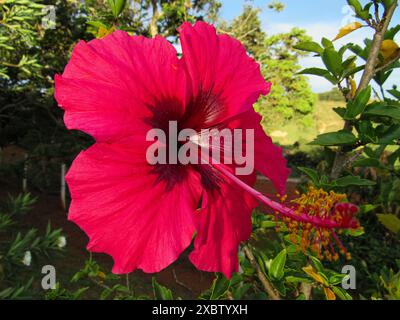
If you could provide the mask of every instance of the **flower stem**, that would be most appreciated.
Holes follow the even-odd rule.
[[[212,163],[211,166],[224,175],[237,185],[244,190],[248,192],[252,195],[259,201],[269,207],[278,212],[283,216],[291,219],[291,220],[303,223],[309,223],[316,227],[320,227],[330,229],[339,228],[343,228],[340,224],[332,220],[328,219],[323,219],[319,217],[315,216],[310,216],[306,214],[298,214],[292,209],[272,200],[264,195],[260,192],[254,189],[241,180],[232,173],[223,167],[223,165],[219,164]]]

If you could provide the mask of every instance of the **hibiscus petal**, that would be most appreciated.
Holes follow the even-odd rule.
[[[270,84],[266,82],[261,74],[259,64],[249,57],[244,46],[238,41],[227,35],[217,35],[214,27],[204,22],[198,22],[193,26],[188,23],[184,23],[179,30],[183,53],[183,63],[189,75],[193,96],[186,112],[188,116],[186,127],[196,128],[200,127],[204,128],[211,127],[220,122],[239,113],[250,110],[261,94],[267,94],[270,89]]]
[[[200,270],[211,272],[221,272],[230,279],[232,272],[238,272],[238,250],[240,242],[248,240],[252,231],[252,223],[251,218],[252,210],[259,204],[252,197],[241,189],[231,183],[228,178],[224,178],[224,182],[220,184],[220,190],[210,190],[203,196],[202,209],[195,213],[197,234],[194,244],[195,248],[190,255],[191,262]],[[247,183],[253,185],[255,180],[255,175],[245,177]]]
[[[65,123],[69,129],[79,129],[91,135],[98,141],[113,141],[139,130],[145,132],[144,120],[152,116],[152,110],[157,107],[160,112],[173,112],[179,114],[183,113],[186,96],[185,73],[179,62],[175,48],[166,40],[161,37],[150,39],[139,36],[129,36],[126,32],[118,31],[102,39],[93,40],[87,43],[80,41],[73,50],[72,56],[62,76],[55,76],[55,96],[59,104],[65,111]]]
[[[287,162],[283,155],[282,148],[274,145],[271,138],[267,136],[260,123],[263,118],[253,110],[247,112],[228,120],[226,126],[232,129],[254,129],[254,165],[256,170],[271,180],[279,194],[285,195],[286,183],[291,171],[287,166]],[[243,147],[246,141],[243,139]],[[243,133],[242,138],[247,136]]]
[[[144,153],[135,146],[98,143],[80,154],[74,162],[66,177],[71,192],[72,200],[68,218],[80,226],[90,238],[88,250],[95,252],[103,252],[112,256],[114,260],[113,272],[119,274],[128,273],[138,268],[150,273],[158,272],[176,260],[180,253],[190,244],[194,231],[193,213],[197,208],[201,192],[199,176],[194,170],[186,170],[187,178],[175,184],[172,190],[166,191],[166,183],[160,181],[156,183],[157,175],[151,173],[152,167],[148,165],[143,157]]]

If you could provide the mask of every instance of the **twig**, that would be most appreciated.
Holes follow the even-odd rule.
[[[158,33],[158,29],[157,25],[159,17],[158,6],[158,1],[154,0],[151,1],[152,7],[152,16],[149,27],[149,32],[151,37],[155,37]]]
[[[347,167],[351,165],[362,155],[365,150],[365,147],[356,151],[354,154],[347,158],[344,164],[344,167]]]
[[[174,278],[175,282],[179,285],[183,287],[191,292],[193,292],[191,288],[190,288],[178,279],[177,275],[176,274],[175,269],[172,269],[172,271]]]
[[[130,291],[130,283],[129,274],[126,274],[126,286],[129,291]]]
[[[250,263],[256,271],[258,279],[259,279],[268,295],[273,300],[281,300],[280,296],[279,295],[275,290],[272,285],[262,271],[255,258],[253,253],[251,249],[248,245],[243,245],[243,248],[244,252]]]
[[[61,173],[60,182],[61,186],[60,187],[60,191],[61,205],[63,210],[66,211],[66,186],[65,179],[66,169],[66,165],[67,164],[63,163],[61,165]]]

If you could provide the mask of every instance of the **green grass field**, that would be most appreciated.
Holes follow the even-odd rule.
[[[313,126],[309,127],[304,127],[293,121],[290,121],[285,125],[270,132],[269,133],[274,141],[284,146],[290,146],[298,142],[302,148],[309,148],[305,145],[310,142],[319,134],[340,130],[343,126],[343,120],[334,112],[333,108],[338,107],[343,107],[345,102],[331,101],[317,101],[314,114],[314,118],[315,122]]]

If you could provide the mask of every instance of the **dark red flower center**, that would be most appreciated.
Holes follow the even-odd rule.
[[[150,124],[152,128],[161,129],[166,135],[166,144],[167,160],[171,151],[168,145],[170,140],[169,133],[169,125],[171,121],[176,121],[178,133],[184,129],[191,129],[199,133],[204,129],[210,129],[218,125],[218,120],[224,112],[224,107],[221,101],[210,91],[201,91],[197,96],[191,99],[185,108],[182,108],[180,101],[164,99],[158,102],[153,106],[147,106],[152,112],[152,117],[146,119],[146,123]],[[155,164],[152,172],[158,175],[157,182],[164,181],[167,183],[167,190],[172,190],[175,184],[182,182],[187,178],[188,170],[194,169],[200,174],[203,187],[208,190],[219,189],[219,183],[222,178],[217,172],[208,165],[196,164],[189,164],[185,165],[178,162],[178,164]],[[174,141],[179,148],[188,142]]]

